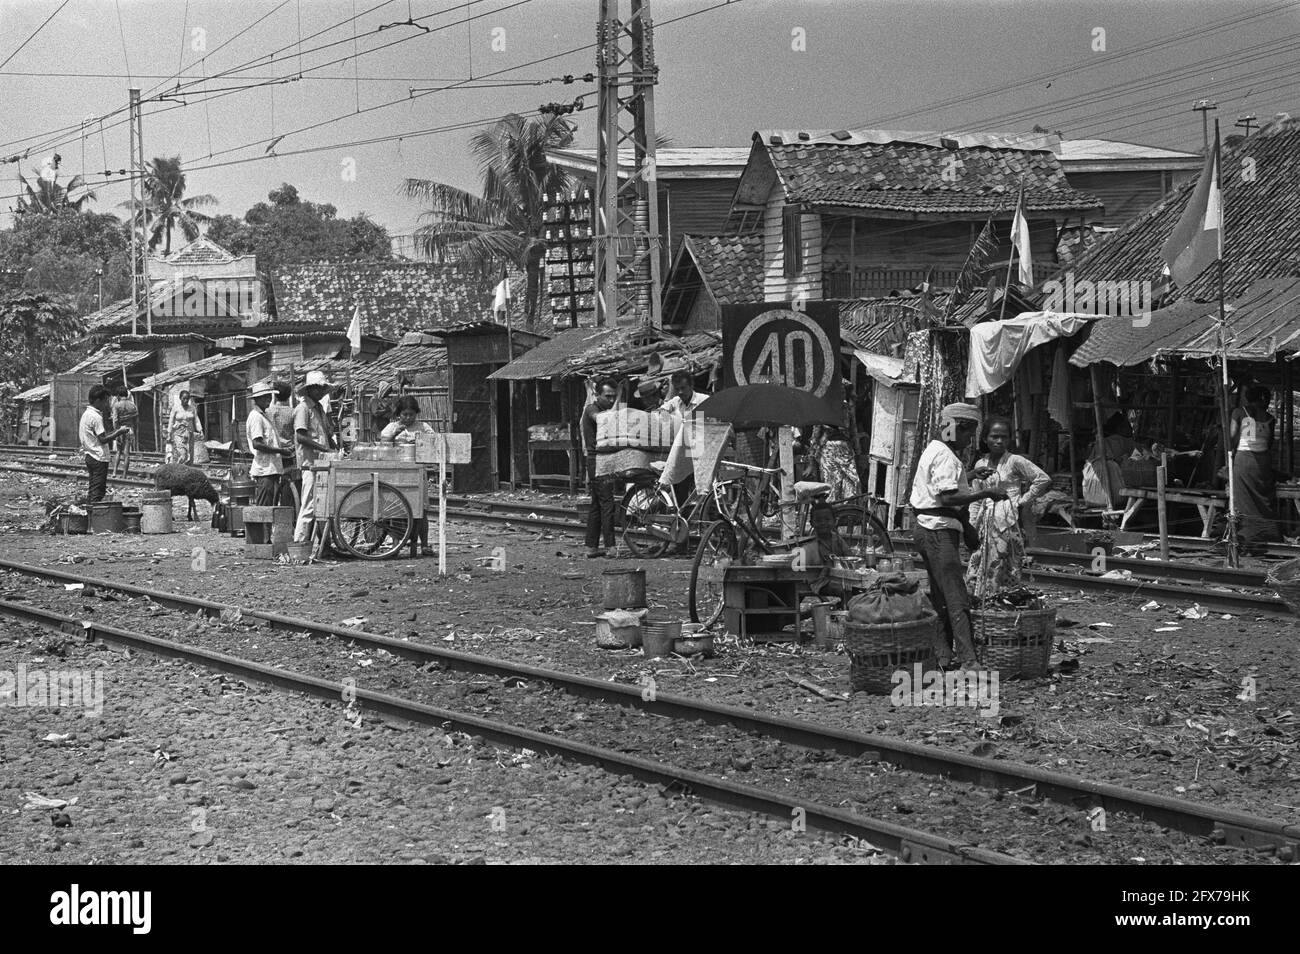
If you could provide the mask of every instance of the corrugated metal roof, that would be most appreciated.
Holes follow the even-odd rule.
[[[1078,368],[1104,362],[1120,366],[1139,364],[1161,355],[1207,356],[1217,352],[1218,303],[1185,301],[1153,312],[1146,327],[1135,327],[1132,318],[1109,318],[1095,322],[1088,333],[1088,338],[1069,359]],[[1247,294],[1229,304],[1229,357],[1234,359],[1272,361],[1278,353],[1293,354],[1300,352],[1300,278],[1262,280],[1251,287]]]
[[[142,384],[132,389],[134,391],[143,391],[165,386],[177,382],[210,376],[252,362],[269,355],[268,351],[258,351],[233,354],[222,354],[210,356],[188,364],[165,370],[147,378]]]
[[[1166,160],[1181,166],[1191,163],[1199,164],[1203,158],[1197,154],[1177,151],[1133,143],[1100,139],[1066,139],[1059,142],[1058,156],[1068,172],[1071,163],[1109,161],[1157,161]]]

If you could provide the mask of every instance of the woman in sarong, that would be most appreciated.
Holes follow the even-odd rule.
[[[179,394],[177,403],[173,407],[169,418],[166,462],[190,464],[194,463],[194,447],[196,440],[202,439],[202,430],[197,418],[197,412],[191,401],[190,391],[184,390]]]
[[[1267,542],[1280,540],[1279,522],[1274,506],[1275,480],[1272,465],[1272,447],[1275,420],[1268,410],[1272,395],[1266,387],[1254,386],[1248,389],[1246,404],[1234,410],[1231,416],[1229,445],[1234,451],[1233,489],[1240,530],[1239,536],[1243,551],[1261,552]]]
[[[1012,425],[1005,417],[990,418],[985,438],[988,454],[977,462],[973,470],[988,467],[994,472],[987,477],[971,481],[972,491],[1000,488],[1007,492],[1006,500],[978,500],[970,505],[971,523],[981,536],[980,545],[972,554],[967,567],[966,582],[972,597],[982,600],[1020,585],[1024,559],[1024,544],[1021,526],[1021,511],[1030,509],[1035,501],[1051,489],[1051,477],[1027,458],[1010,452]]]

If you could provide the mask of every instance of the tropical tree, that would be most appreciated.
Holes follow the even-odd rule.
[[[65,211],[56,213],[32,213],[15,216],[12,229],[0,230],[0,271],[21,275],[17,287],[32,292],[44,292],[70,302],[78,315],[97,310],[100,302],[114,302],[130,295],[129,233],[120,219],[107,213]]]
[[[18,173],[20,193],[16,210],[18,214],[35,213],[82,212],[88,203],[95,201],[96,193],[88,188],[79,174],[60,184],[58,177],[58,165],[56,163],[36,171],[33,178],[29,179]]]
[[[52,374],[70,365],[74,355],[85,354],[85,326],[66,301],[57,296],[20,292],[0,300],[0,384],[10,384],[14,391],[21,391],[48,380]]]
[[[385,228],[362,213],[348,219],[338,219],[336,206],[326,203],[315,203],[301,198],[295,185],[284,183],[269,193],[267,202],[260,202],[247,210],[242,219],[227,215],[214,216],[206,234],[208,239],[236,255],[255,254],[260,270],[266,271],[285,263],[330,260],[374,261],[391,259],[391,241]]]
[[[209,222],[211,218],[198,209],[218,204],[215,196],[207,194],[185,197],[186,179],[179,156],[157,157],[147,164],[143,183],[144,205],[142,212],[137,213],[133,221],[134,227],[141,228],[141,222],[149,237],[148,245],[151,250],[163,241],[163,255],[172,253],[172,231],[179,229],[188,241],[194,241],[201,233],[200,226]],[[124,202],[118,207],[130,209],[132,203]]]
[[[567,147],[573,142],[575,127],[559,116],[525,117],[512,113],[470,139],[470,148],[482,171],[480,196],[447,184],[427,179],[407,179],[402,188],[406,195],[429,205],[415,234],[416,246],[434,261],[462,260],[492,272],[506,263],[512,263],[527,274],[525,313],[530,326],[536,322],[540,306],[546,244],[543,236],[544,194],[569,189],[570,179],[561,168],[547,161],[547,151]]]

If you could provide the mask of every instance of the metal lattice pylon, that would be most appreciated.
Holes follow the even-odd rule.
[[[662,324],[661,293],[661,250],[657,196],[653,92],[657,81],[649,0],[631,0],[628,20],[619,17],[624,0],[600,0],[597,51],[599,87],[595,264],[596,319],[598,324]],[[620,178],[619,153],[628,144],[634,163]]]

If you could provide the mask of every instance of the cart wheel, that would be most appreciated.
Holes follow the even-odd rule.
[[[295,522],[301,510],[301,501],[297,486],[287,475],[281,481],[277,491],[276,506],[293,507]]]
[[[410,505],[398,489],[384,482],[379,482],[376,489],[367,481],[354,487],[341,498],[331,524],[335,545],[341,550],[361,559],[376,560],[395,556],[410,539],[415,523]]]
[[[737,560],[739,549],[735,529],[723,520],[706,526],[692,562],[688,598],[691,621],[711,626],[721,616],[724,605],[723,592],[723,578],[725,569]]]

